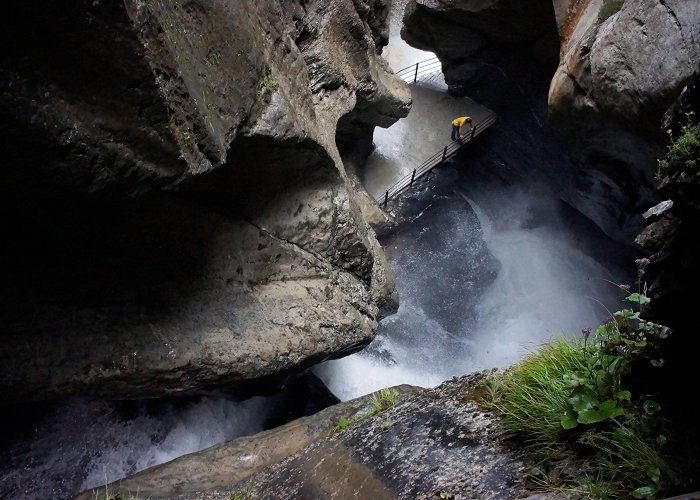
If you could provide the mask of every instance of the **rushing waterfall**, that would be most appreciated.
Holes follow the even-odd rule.
[[[614,288],[605,280],[612,280],[611,272],[580,249],[575,241],[568,237],[551,202],[516,189],[485,194],[499,210],[488,214],[461,192],[434,201],[416,218],[409,221],[387,243],[392,267],[397,277],[401,302],[398,314],[383,319],[377,339],[368,349],[350,357],[327,363],[316,371],[332,391],[342,399],[348,399],[388,386],[405,383],[423,386],[433,386],[450,377],[481,369],[504,366],[516,361],[527,351],[556,336],[577,335],[581,328],[595,324],[606,314],[601,304],[615,303]],[[536,221],[530,217],[535,212],[549,215]],[[438,174],[443,178],[456,176],[448,171]]]

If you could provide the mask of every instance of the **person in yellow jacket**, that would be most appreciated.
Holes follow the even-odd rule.
[[[457,118],[452,121],[452,131],[451,140],[458,141],[462,139],[460,129],[468,123],[472,130],[474,127],[471,117],[467,116],[463,116]]]

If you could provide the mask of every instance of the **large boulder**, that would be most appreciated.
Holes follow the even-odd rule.
[[[527,496],[527,473],[520,454],[507,444],[494,416],[482,410],[474,401],[484,374],[473,374],[443,384],[431,391],[403,386],[399,388],[397,405],[375,415],[372,395],[340,404],[273,430],[249,437],[237,439],[147,470],[107,487],[111,492],[134,493],[153,499],[228,499],[246,492],[253,498],[435,498],[442,492],[455,498],[518,498]],[[77,498],[87,499],[106,490],[102,486]],[[339,427],[341,421],[347,422],[347,428]]]
[[[551,0],[537,0],[526,2],[515,0],[409,0],[404,13],[404,25],[401,31],[401,37],[414,47],[434,52],[443,63],[443,69],[448,84],[459,84],[470,88],[483,83],[493,69],[494,54],[504,51],[527,55],[536,61],[548,65],[556,64],[558,47],[555,25],[555,17]]]
[[[126,0],[119,2],[45,1],[12,1],[12,15],[2,19],[3,61],[0,65],[0,117],[6,148],[2,172],[3,269],[0,400],[41,399],[77,394],[128,397],[156,396],[224,386],[241,393],[264,392],[315,362],[359,349],[373,338],[379,315],[396,307],[396,291],[383,254],[357,206],[358,195],[347,180],[336,144],[336,125],[342,116],[356,114],[365,126],[386,126],[407,113],[410,99],[406,86],[392,75],[377,53],[384,42],[387,8],[384,1],[239,1]]]

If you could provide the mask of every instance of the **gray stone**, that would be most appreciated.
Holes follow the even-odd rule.
[[[482,409],[473,401],[484,374],[473,374],[447,382],[432,390],[419,390],[402,386],[398,403],[383,413],[372,415],[370,396],[341,404],[272,431],[230,442],[144,471],[111,487],[124,493],[132,491],[153,499],[228,499],[237,491],[251,491],[254,498],[403,498],[429,499],[444,491],[458,498],[514,498],[527,496],[526,479],[527,471],[517,452],[504,443],[504,437],[497,428],[495,417]],[[352,422],[344,431],[328,434],[342,417]],[[370,414],[368,418],[353,423],[353,418]],[[78,498],[90,498],[90,491]]]
[[[2,352],[0,356],[0,401],[40,399],[86,394],[113,397],[140,397],[182,393],[217,386],[247,394],[273,389],[317,361],[351,353],[372,340],[379,316],[397,308],[396,290],[384,256],[359,207],[357,191],[348,180],[336,144],[336,125],[342,116],[354,114],[364,127],[387,126],[407,113],[410,99],[406,85],[390,73],[378,52],[385,41],[388,5],[382,0],[208,2],[171,0],[102,2],[82,1],[59,6],[31,0],[2,22],[3,47],[10,47],[0,66],[0,123],[7,132],[2,187],[5,262],[13,262],[4,271]]]
[[[620,11],[601,23],[599,16],[601,3],[596,1],[580,1],[561,29],[563,34],[560,65],[550,86],[549,103],[552,122],[587,156],[605,155],[622,162],[641,179],[651,177],[661,152],[650,140],[661,140],[660,130],[663,114],[676,98],[700,63],[700,42],[696,35],[700,30],[700,6],[697,2],[646,0],[625,1]]]
[[[645,212],[642,217],[647,221],[651,222],[657,218],[673,208],[673,200],[666,200],[659,203]]]

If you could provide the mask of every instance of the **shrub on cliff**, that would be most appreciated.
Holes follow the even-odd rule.
[[[681,172],[692,172],[697,170],[700,166],[700,124],[694,122],[694,112],[690,112],[686,114],[686,123],[681,128],[680,134],[675,138],[671,128],[667,132],[671,140],[666,156],[658,162],[658,167],[657,178]]]
[[[628,286],[620,285],[626,301],[634,306],[620,310],[595,330],[584,328],[582,341],[558,340],[546,346],[506,372],[496,375],[487,382],[485,404],[498,412],[504,429],[521,437],[536,460],[543,468],[539,479],[545,487],[562,489],[597,498],[651,498],[670,482],[670,470],[659,451],[666,441],[660,416],[661,406],[649,396],[649,389],[633,384],[631,373],[643,366],[653,370],[663,365],[659,347],[660,342],[668,333],[668,329],[640,317],[639,309],[650,301],[642,283],[642,274],[649,260],[639,259],[638,291],[630,294]]]

